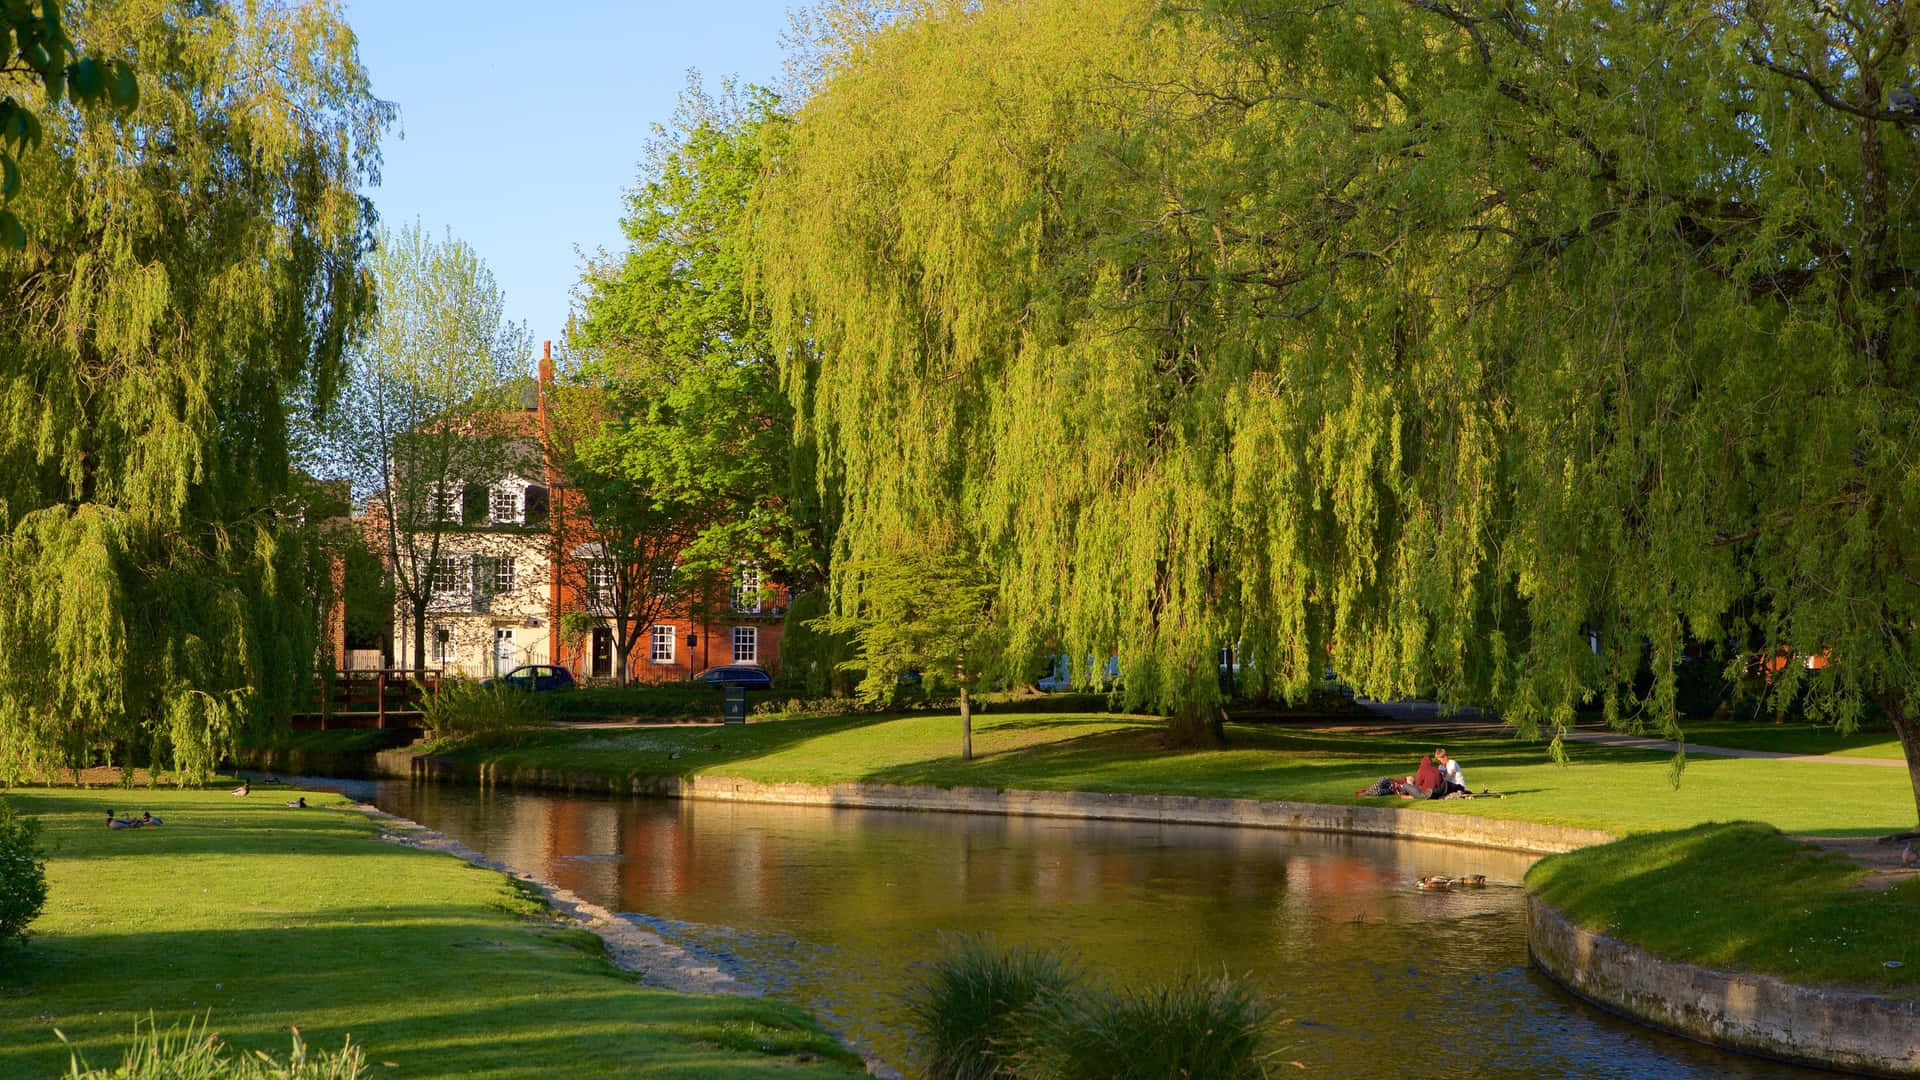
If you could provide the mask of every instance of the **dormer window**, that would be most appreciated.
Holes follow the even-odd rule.
[[[491,490],[490,509],[491,522],[495,524],[518,524],[521,520],[520,493],[512,488],[496,487]]]

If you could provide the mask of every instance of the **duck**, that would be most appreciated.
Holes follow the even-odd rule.
[[[247,797],[250,793],[250,783],[244,779],[241,784],[230,793],[235,797]]]
[[[303,795],[293,800],[286,803],[286,806],[290,808],[302,809],[306,808],[306,803]]]
[[[1468,874],[1455,878],[1455,883],[1462,886],[1478,888],[1486,886],[1486,877],[1482,874]]]
[[[1453,879],[1440,875],[1429,875],[1420,877],[1416,881],[1416,887],[1422,890],[1446,890],[1451,888],[1454,883]]]

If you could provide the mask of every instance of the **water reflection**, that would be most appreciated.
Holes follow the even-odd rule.
[[[1061,947],[1101,976],[1129,982],[1222,971],[1252,974],[1277,996],[1295,1045],[1286,1053],[1315,1077],[1373,1077],[1390,1070],[1465,1071],[1488,1077],[1811,1077],[1816,1073],[1729,1055],[1645,1031],[1573,1002],[1526,967],[1521,881],[1530,857],[1440,845],[1264,830],[536,795],[383,782],[374,795],[381,808],[441,830],[513,867],[563,886],[725,961],[747,979],[813,1009],[897,1063],[911,1062],[900,1002],[915,967],[939,951],[943,933],[986,931],[1005,941]],[[1423,873],[1487,875],[1487,889],[1423,894],[1410,883]]]

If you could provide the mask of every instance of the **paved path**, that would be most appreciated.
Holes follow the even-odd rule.
[[[1383,702],[1361,700],[1367,709],[1392,719],[1471,730],[1503,729],[1504,725],[1489,712],[1476,708],[1461,708],[1448,712],[1437,704],[1417,702]],[[1813,755],[1711,746],[1689,742],[1683,746],[1687,755],[1714,756],[1906,769],[1906,763],[1903,759],[1827,755]],[[1600,731],[1575,731],[1566,732],[1563,738],[1576,741],[1673,753],[1678,746],[1673,740]]]

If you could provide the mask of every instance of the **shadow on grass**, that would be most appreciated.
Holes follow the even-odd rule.
[[[292,926],[49,934],[15,957],[0,982],[0,1076],[49,1077],[64,1074],[67,1052],[52,1032],[57,1026],[93,1064],[114,1064],[135,1022],[150,1015],[163,1027],[203,1015],[236,1048],[285,1054],[287,1026],[298,1024],[310,1046],[337,1047],[348,1034],[376,1061],[395,1061],[404,1075],[569,1076],[645,1075],[635,1064],[662,1071],[703,1066],[729,1076],[794,1075],[794,1052],[816,1058],[837,1053],[792,1007],[754,1000],[699,998],[646,991],[545,924],[476,919],[472,906],[418,904],[329,908]],[[798,1074],[852,1076],[850,1069],[821,1064]],[[739,1038],[741,1030],[759,1031],[757,1039]]]

